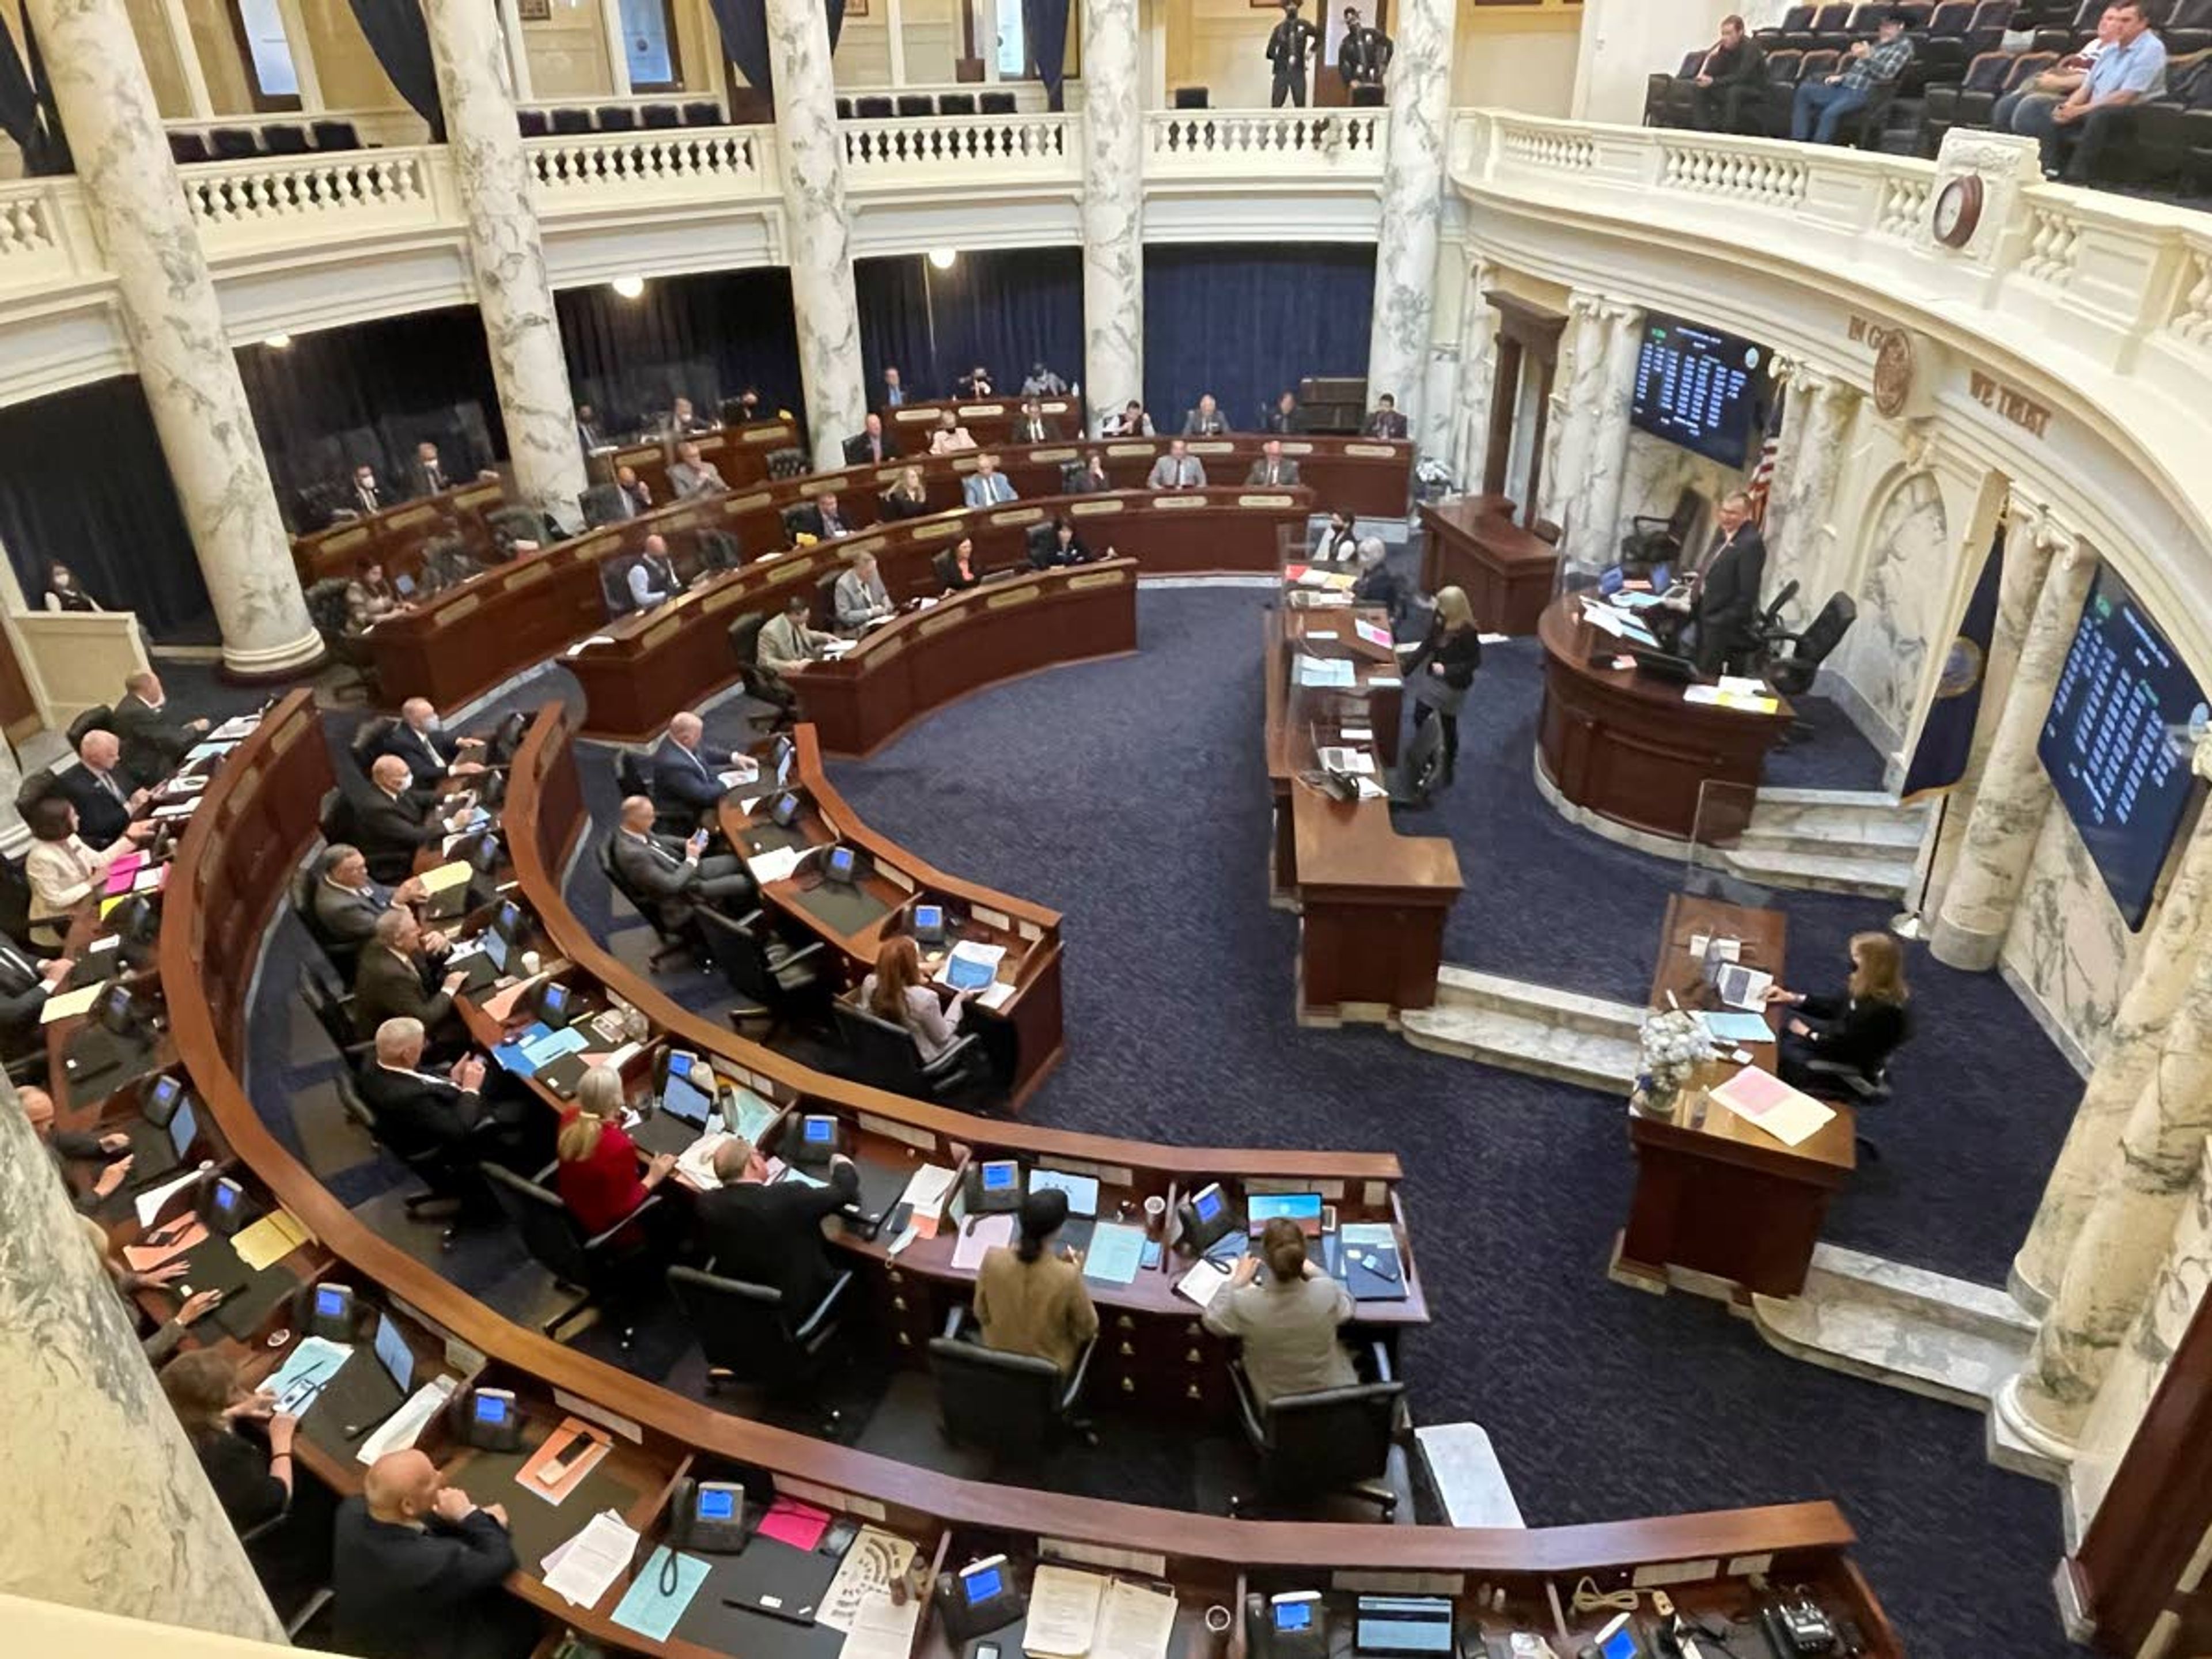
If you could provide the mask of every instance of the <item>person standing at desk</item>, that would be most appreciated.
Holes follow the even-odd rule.
[[[517,1566],[505,1509],[497,1504],[479,1508],[460,1490],[447,1486],[427,1454],[410,1449],[388,1453],[368,1467],[361,1493],[341,1503],[333,1532],[333,1645],[342,1652],[368,1659],[504,1659],[530,1652],[540,1633],[536,1612],[504,1594],[502,1579]]]
[[[1049,1359],[1065,1376],[1072,1368],[1085,1345],[1097,1336],[1100,1322],[1082,1277],[1079,1257],[1049,1247],[1067,1218],[1067,1194],[1056,1188],[1028,1193],[1018,1212],[1019,1238],[1014,1247],[994,1246],[986,1252],[978,1270],[973,1307],[987,1348]]]
[[[923,980],[917,945],[910,935],[896,934],[882,943],[875,968],[863,980],[858,996],[862,1007],[875,1018],[908,1031],[925,1066],[940,1057],[956,1042],[965,1008],[975,993],[965,990],[955,993],[948,1004],[941,1002],[936,989]]]
[[[1202,1318],[1206,1328],[1219,1335],[1240,1339],[1243,1369],[1262,1407],[1280,1397],[1354,1385],[1358,1380],[1349,1354],[1338,1339],[1338,1329],[1354,1312],[1353,1298],[1342,1283],[1322,1273],[1307,1255],[1304,1239],[1296,1223],[1278,1216],[1267,1223],[1261,1235],[1258,1255],[1243,1256]]]
[[[1441,720],[1443,753],[1443,781],[1449,784],[1454,775],[1458,744],[1458,714],[1481,659],[1479,629],[1464,592],[1455,585],[1438,591],[1427,634],[1405,665],[1404,677],[1413,702],[1413,722],[1417,731],[1432,714]]]
[[[857,1166],[842,1153],[833,1156],[824,1186],[793,1182],[769,1182],[767,1163],[755,1146],[740,1136],[732,1136],[715,1147],[711,1168],[720,1186],[700,1197],[695,1206],[700,1238],[717,1276],[780,1291],[786,1322],[795,1327],[811,1315],[838,1277],[839,1269],[830,1259],[821,1224],[860,1197]]]
[[[50,612],[99,612],[104,608],[78,584],[69,567],[58,560],[49,563],[43,599],[44,608]]]
[[[1766,554],[1760,529],[1753,520],[1750,496],[1737,490],[1723,497],[1717,514],[1717,540],[1692,576],[1688,599],[1672,597],[1661,600],[1669,610],[1688,611],[1696,626],[1696,664],[1700,673],[1712,675],[1740,670],[1757,657],[1759,642],[1755,623]]]
[[[1787,1019],[1778,1044],[1778,1070],[1784,1080],[1801,1089],[1820,1079],[1809,1067],[1814,1061],[1846,1067],[1871,1080],[1880,1076],[1892,1052],[1910,1036],[1909,992],[1905,980],[1902,950],[1895,938],[1885,932],[1866,932],[1854,935],[1848,945],[1851,969],[1842,996],[1815,996],[1773,986],[1767,990],[1767,1002],[1794,1007],[1800,1012]]]
[[[128,675],[125,680],[125,694],[113,707],[114,730],[120,742],[123,769],[140,785],[149,787],[173,772],[212,723],[204,717],[186,720],[170,714],[166,692],[157,674],[143,669]]]

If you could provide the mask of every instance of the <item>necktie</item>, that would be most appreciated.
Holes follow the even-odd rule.
[[[121,803],[126,799],[114,780],[112,773],[103,772],[99,775],[101,784],[115,800]]]

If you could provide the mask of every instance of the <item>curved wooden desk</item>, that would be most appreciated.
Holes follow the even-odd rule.
[[[411,569],[419,564],[422,547],[452,524],[471,552],[480,554],[491,545],[484,515],[504,504],[504,486],[497,480],[473,480],[431,496],[400,502],[375,514],[341,521],[325,529],[295,538],[291,544],[295,570],[303,588],[325,578],[350,578],[361,559],[374,558],[391,570]]]
[[[1537,630],[1546,656],[1537,757],[1544,777],[1565,800],[1604,819],[1651,836],[1686,842],[1698,833],[1701,800],[1707,816],[1702,833],[1711,838],[1725,820],[1738,826],[1762,775],[1765,754],[1787,732],[1792,713],[1785,701],[1773,715],[1684,702],[1682,686],[1635,670],[1606,666],[1621,644],[1581,619],[1579,599],[1564,594],[1544,611]],[[1734,786],[1708,796],[1707,782]]]
[[[975,538],[978,568],[993,573],[1024,566],[1028,530],[1064,510],[1097,554],[1109,545],[1146,574],[1273,570],[1282,535],[1303,526],[1310,508],[1306,491],[1220,490],[1046,498],[934,515],[795,550],[707,580],[666,605],[607,623],[597,618],[597,570],[580,568],[579,558],[595,563],[635,547],[653,520],[604,530],[538,556],[553,562],[545,589],[512,596],[500,586],[481,614],[446,620],[448,598],[374,629],[388,701],[398,693],[390,675],[429,677],[453,697],[423,692],[443,708],[480,693],[580,635],[595,640],[565,662],[586,692],[586,729],[595,737],[637,741],[661,730],[670,715],[734,682],[738,673],[726,632],[741,614],[777,610],[794,586],[814,599],[817,626],[833,626],[826,580],[863,550],[875,554],[888,592],[902,603],[940,592],[932,561],[964,535]],[[511,611],[538,647],[534,657],[507,639],[500,619]],[[842,726],[824,732],[825,745],[841,752],[849,746]],[[443,642],[455,626],[470,644],[460,651]],[[470,585],[514,582],[511,575],[474,578]],[[540,631],[532,627],[541,610],[558,610]],[[836,726],[824,706],[824,727]]]
[[[243,1051],[245,1002],[266,922],[312,837],[313,803],[331,776],[328,750],[303,694],[294,694],[240,750],[191,820],[169,889],[159,953],[179,1049],[217,1134],[265,1200],[283,1202],[321,1242],[298,1265],[305,1278],[320,1273],[326,1252],[364,1294],[403,1302],[419,1349],[435,1356],[448,1338],[486,1358],[469,1377],[516,1388],[534,1421],[579,1411],[617,1425],[611,1502],[650,1528],[681,1474],[757,1471],[784,1493],[816,1502],[912,1538],[933,1565],[1008,1548],[1024,1564],[1042,1543],[1134,1553],[1128,1570],[1168,1581],[1179,1595],[1176,1655],[1198,1655],[1194,1620],[1210,1601],[1241,1613],[1241,1592],[1284,1589],[1340,1573],[1439,1573],[1468,1618],[1478,1579],[1502,1589],[1513,1622],[1547,1630],[1547,1586],[1563,1595],[1584,1572],[1609,1588],[1653,1565],[1698,1563],[1671,1592],[1691,1608],[1742,1604],[1741,1558],[1757,1557],[1778,1582],[1802,1583],[1860,1624],[1875,1659],[1894,1659],[1904,1651],[1849,1555],[1854,1534],[1832,1504],[1815,1503],[1557,1528],[1481,1530],[1239,1522],[951,1478],[732,1416],[664,1390],[501,1316],[362,1224],[275,1139],[244,1095],[234,1059]],[[644,1639],[611,1622],[628,1575],[592,1608],[568,1607],[538,1582],[532,1549],[508,1587],[553,1620],[625,1650],[692,1659],[732,1649]],[[937,1123],[989,1137],[1014,1131],[818,1079],[824,1092],[902,1126]],[[517,878],[542,891],[551,878],[536,847],[548,828],[517,824]],[[543,914],[556,943],[608,960],[557,906]],[[1071,1157],[1110,1154],[1117,1143],[1023,1128],[1021,1136],[1064,1146]],[[551,725],[540,720],[527,768],[540,781],[555,771]],[[349,1456],[322,1457],[309,1450],[308,1466],[343,1489],[358,1474]],[[724,1036],[673,1009],[665,1028],[685,1042]],[[954,1651],[932,1627],[916,1652],[940,1659]],[[1205,1155],[1155,1148],[1164,1167],[1198,1164]],[[763,1071],[796,1071],[766,1055]]]

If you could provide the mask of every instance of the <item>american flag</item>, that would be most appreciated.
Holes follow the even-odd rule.
[[[1783,426],[1786,386],[1777,386],[1770,407],[1760,451],[1747,483],[1747,491],[1751,501],[1753,521],[1764,529],[1774,477]]]

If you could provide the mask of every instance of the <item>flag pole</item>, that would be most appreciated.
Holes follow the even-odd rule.
[[[1941,838],[1947,817],[1951,791],[1945,790],[1940,799],[1939,813],[1918,900],[1912,908],[1899,912],[1891,918],[1889,930],[1899,938],[1910,941],[1917,941],[1924,938],[1928,930],[1923,913],[1932,880],[1934,865],[1940,852]]]

